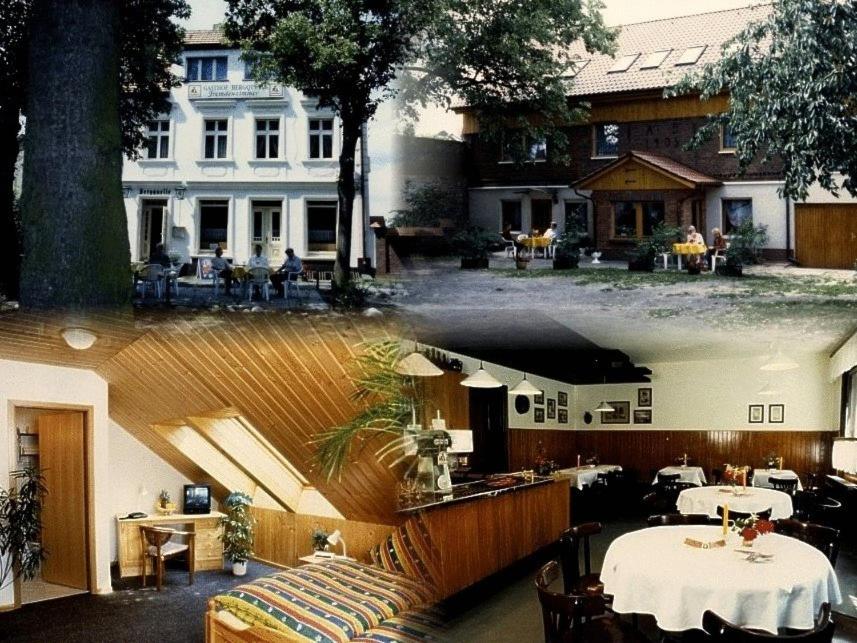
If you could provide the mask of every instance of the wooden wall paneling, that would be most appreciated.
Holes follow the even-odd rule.
[[[281,566],[289,567],[295,565],[297,560],[294,554],[295,550],[295,514],[291,512],[253,507],[251,512],[256,519],[254,546],[254,558],[266,562]]]
[[[634,160],[628,160],[611,169],[580,184],[581,188],[596,191],[653,190],[684,190],[695,187],[691,182],[678,180]]]
[[[763,467],[766,454],[775,453],[783,457],[785,466],[796,471],[805,480],[808,473],[829,470],[832,445],[836,432],[724,430],[710,431],[691,430],[653,431],[570,430],[510,429],[509,434],[510,469],[514,470],[533,467],[539,441],[543,444],[547,457],[555,460],[562,466],[573,466],[579,453],[584,458],[596,453],[602,462],[617,463],[647,479],[651,472],[669,464],[686,452],[710,476],[712,468],[722,468],[725,463]]]
[[[659,95],[644,97],[636,96],[624,101],[617,101],[615,97],[610,97],[606,102],[599,102],[597,97],[593,99],[589,122],[624,122],[649,121],[706,116],[727,111],[729,106],[729,98],[724,94],[702,102],[697,96],[688,96],[665,99]]]
[[[440,409],[442,417],[446,419],[447,427],[451,429],[470,429],[470,418],[468,390],[459,384],[466,376],[460,373],[450,372],[444,372],[443,376],[423,378],[423,384],[425,388],[426,409],[424,409],[423,426],[431,426],[431,420],[436,414],[436,410]]]

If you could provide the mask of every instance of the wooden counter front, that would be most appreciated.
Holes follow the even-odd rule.
[[[509,491],[493,497],[481,496],[447,505],[441,505],[424,510],[420,514],[440,554],[442,578],[440,582],[443,597],[447,597],[499,571],[517,561],[557,541],[561,532],[570,525],[570,488],[567,481],[558,481]]]
[[[120,577],[141,576],[141,526],[163,526],[182,530],[186,528],[195,532],[195,571],[223,569],[223,546],[219,537],[221,530],[219,523],[224,514],[217,512],[207,514],[176,514],[133,519],[117,517],[119,569]]]

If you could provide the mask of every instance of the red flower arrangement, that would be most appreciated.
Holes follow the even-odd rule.
[[[774,523],[766,519],[760,519],[754,514],[747,518],[735,520],[735,524],[734,528],[739,534],[747,545],[751,544],[758,536],[774,532]]]

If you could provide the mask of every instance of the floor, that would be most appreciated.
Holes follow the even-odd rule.
[[[27,604],[75,595],[85,593],[85,591],[43,581],[40,577],[21,583],[21,598],[22,604]]]

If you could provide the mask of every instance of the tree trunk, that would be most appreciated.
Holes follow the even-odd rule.
[[[362,119],[353,116],[342,114],[342,149],[339,160],[338,196],[339,204],[336,251],[336,259],[334,267],[334,283],[337,288],[344,288],[350,279],[351,247],[355,193],[355,183],[354,179],[355,167],[356,146],[360,136]]]
[[[20,234],[14,182],[19,149],[18,139],[19,127],[19,110],[17,105],[7,104],[0,108],[0,184],[2,191],[0,198],[0,294],[11,300],[17,300],[19,295],[20,261]]]
[[[118,4],[110,0],[35,0],[30,42],[27,120],[21,212],[24,249],[21,288],[21,304],[39,307],[68,307],[111,305],[127,303],[130,293],[130,251],[121,184],[122,162],[117,36]]]

